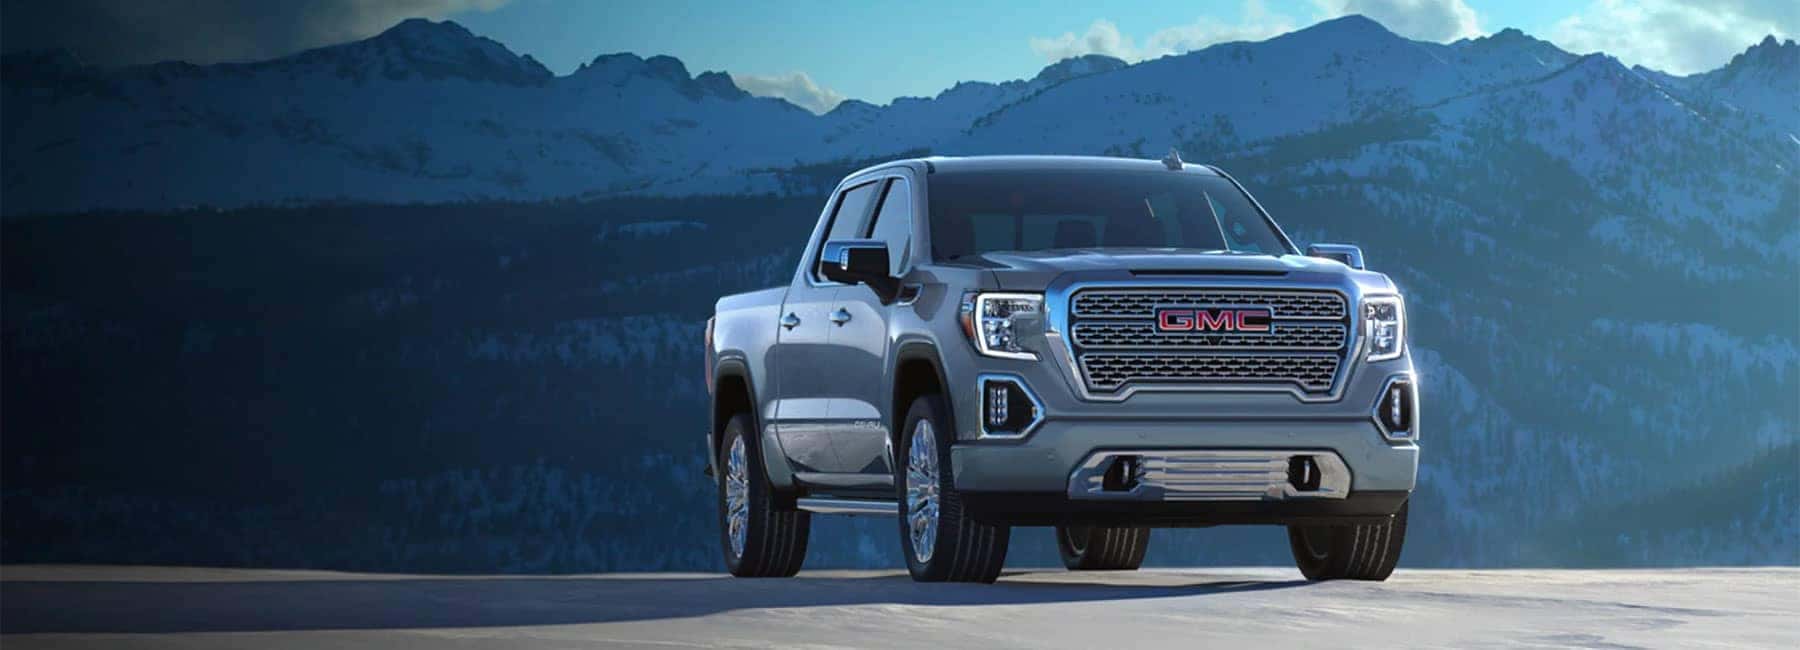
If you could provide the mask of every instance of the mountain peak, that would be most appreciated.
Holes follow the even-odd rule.
[[[478,38],[458,23],[450,20],[438,21],[415,17],[403,20],[374,37],[376,39],[421,39],[440,38],[454,40]]]
[[[1377,21],[1362,14],[1350,14],[1323,21],[1309,27],[1298,30],[1290,34],[1311,33],[1317,35],[1336,35],[1375,37],[1398,36]]]
[[[646,59],[629,52],[600,55],[571,74],[568,79],[584,84],[601,84],[621,86],[636,78],[655,80],[673,87],[680,94],[696,100],[706,96],[714,96],[729,100],[743,99],[751,96],[735,84],[727,73],[716,71],[708,71],[692,77],[684,63],[676,57],[665,55],[655,55]]]
[[[1089,54],[1080,56],[1066,58],[1042,69],[1031,81],[1036,82],[1045,82],[1056,83],[1079,77],[1121,69],[1129,65],[1119,58],[1096,54]]]
[[[1547,41],[1536,38],[1515,27],[1508,27],[1486,36],[1477,37],[1473,39],[1464,39],[1458,43],[1468,43],[1472,45],[1530,47],[1535,48],[1548,46],[1552,48],[1556,47]]]
[[[360,79],[376,76],[397,80],[413,78],[429,80],[455,78],[512,85],[532,85],[549,80],[553,75],[533,58],[516,54],[496,41],[476,35],[453,21],[436,22],[421,18],[411,18],[365,40],[311,50],[274,62],[320,63],[332,65],[340,75]]]
[[[1738,65],[1740,61],[1748,63],[1786,64],[1792,65],[1796,60],[1800,60],[1800,46],[1792,39],[1782,41],[1771,35],[1767,35],[1764,39],[1733,58],[1729,65]]]
[[[1710,83],[1729,84],[1738,82],[1769,86],[1782,92],[1792,92],[1796,78],[1800,78],[1800,46],[1792,39],[1781,41],[1770,35],[1733,57],[1731,61],[1721,68],[1695,76],[1708,79]]]
[[[1450,44],[1450,48],[1479,57],[1499,57],[1495,60],[1527,63],[1550,69],[1560,68],[1574,61],[1577,57],[1549,42],[1533,37],[1519,29],[1510,27],[1486,36],[1461,39]]]

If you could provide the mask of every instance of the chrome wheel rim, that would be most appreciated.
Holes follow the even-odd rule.
[[[915,560],[922,564],[930,561],[933,554],[938,525],[939,507],[939,464],[933,427],[928,420],[920,420],[915,426],[911,439],[906,470],[907,526]]]
[[[743,557],[748,519],[748,477],[745,444],[742,437],[737,437],[733,441],[728,454],[725,487],[725,495],[728,535],[733,557]]]

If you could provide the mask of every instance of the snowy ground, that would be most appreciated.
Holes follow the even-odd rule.
[[[736,580],[716,575],[680,574],[531,577],[404,576],[295,571],[70,566],[9,566],[0,568],[0,630],[5,648],[236,647],[319,648],[782,646],[787,647],[1590,647],[1800,647],[1800,568],[1561,571],[1557,570],[1401,570],[1389,582],[1305,584],[1294,570],[1271,568],[1162,569],[1128,573],[1074,574],[1058,570],[1012,571],[996,585],[919,585],[894,572],[809,572],[790,580]]]

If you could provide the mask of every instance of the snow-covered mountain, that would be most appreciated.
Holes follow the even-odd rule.
[[[83,67],[64,54],[22,53],[5,56],[0,98],[6,116],[0,178],[5,215],[110,208],[153,209],[324,201],[433,202],[486,198],[527,200],[624,194],[730,194],[790,191],[782,170],[829,161],[870,159],[907,153],[1100,152],[1160,153],[1173,143],[1194,146],[1190,159],[1207,159],[1282,137],[1419,110],[1473,95],[1491,95],[1544,79],[1576,62],[1576,57],[1515,30],[1446,45],[1406,40],[1361,16],[1350,16],[1257,43],[1230,43],[1130,66],[1093,55],[1056,63],[1028,81],[961,83],[932,98],[902,98],[884,107],[852,100],[819,117],[777,99],[750,97],[720,71],[693,75],[674,57],[606,54],[566,76],[554,76],[538,63],[450,22],[410,20],[369,39],[259,63],[202,66],[174,63],[106,70]],[[1794,131],[1795,46],[1770,40],[1717,71],[1682,79],[1655,75],[1675,92],[1752,113],[1777,130]],[[1621,111],[1679,109],[1667,92],[1623,98],[1550,95],[1547,100],[1590,104],[1630,98]],[[1698,116],[1673,126],[1683,131],[1711,128]],[[1770,152],[1794,160],[1800,140]],[[1605,136],[1591,131],[1576,147]]]
[[[1122,68],[1119,60],[1087,56],[1052,65],[1031,81],[960,84],[933,99],[904,98],[881,108],[852,100],[822,118],[780,100],[750,97],[720,71],[691,75],[680,61],[668,56],[602,55],[567,76],[555,77],[535,61],[453,24],[414,19],[364,41],[318,49],[263,63],[196,66],[175,63],[111,70],[84,69],[66,55],[45,52],[7,55],[0,99],[7,114],[2,177],[6,214],[110,208],[159,209],[191,205],[231,206],[336,200],[387,202],[448,201],[476,198],[535,199],[623,193],[734,193],[774,189],[767,170],[850,155],[873,155],[929,145],[959,130],[976,117],[1077,76]]]
[[[1723,110],[1723,119],[1735,118],[1764,136],[1777,139],[1782,147],[1800,145],[1800,74],[1800,47],[1792,40],[1779,41],[1770,35],[1719,69],[1683,77],[1677,77],[1639,67],[1635,69],[1678,94]]]

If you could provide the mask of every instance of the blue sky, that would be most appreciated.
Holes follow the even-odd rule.
[[[373,35],[408,17],[452,19],[564,74],[602,53],[668,54],[681,58],[692,72],[723,69],[751,93],[786,97],[817,111],[847,97],[884,104],[899,95],[931,96],[962,80],[1000,81],[1028,77],[1063,56],[1098,52],[1136,61],[1232,40],[1259,40],[1351,12],[1369,15],[1405,37],[1443,42],[1515,27],[1577,53],[1604,51],[1622,60],[1680,74],[1714,69],[1767,34],[1790,39],[1800,34],[1800,2],[1793,0],[1565,0],[1554,2],[1487,0],[1152,0],[1104,3],[1073,0],[842,2],[799,0],[664,0],[653,2],[598,0],[282,0],[278,2],[195,0],[166,4],[127,0],[0,0],[0,41],[8,50],[61,47],[94,64],[113,65],[179,60],[201,63],[265,59]]]

